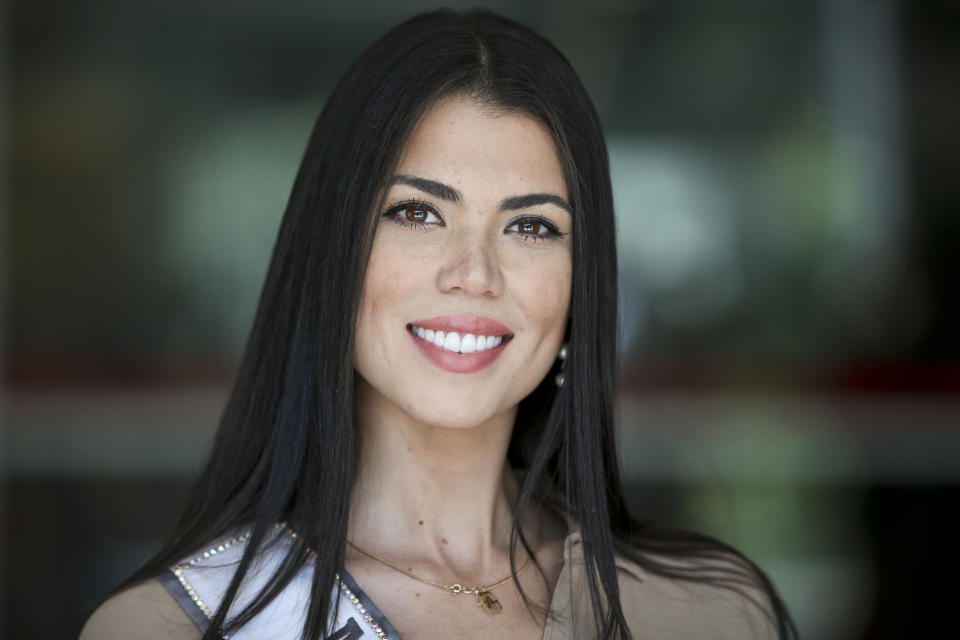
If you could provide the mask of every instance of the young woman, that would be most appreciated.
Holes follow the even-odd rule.
[[[763,573],[734,551],[703,536],[662,532],[630,518],[620,489],[613,434],[617,290],[613,208],[606,151],[596,112],[571,66],[553,46],[532,31],[487,12],[422,14],[395,28],[372,45],[343,77],[315,125],[286,210],[250,339],[210,457],[172,540],[93,615],[82,638],[316,638],[792,638],[790,619]]]

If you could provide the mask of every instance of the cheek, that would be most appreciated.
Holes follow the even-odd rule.
[[[361,365],[365,359],[372,357],[372,351],[380,351],[378,344],[379,324],[385,319],[383,311],[390,306],[395,290],[391,285],[390,274],[388,270],[390,261],[384,257],[376,240],[367,266],[364,281],[357,328],[356,343],[356,356]]]
[[[402,319],[399,310],[415,291],[422,287],[423,270],[421,265],[416,264],[416,259],[390,242],[381,240],[378,236],[375,240],[365,275],[357,333],[357,350],[378,348],[376,344],[390,332],[402,330]]]
[[[515,275],[513,289],[515,297],[524,309],[526,318],[538,329],[544,332],[544,338],[548,339],[555,333],[562,334],[565,329],[571,291],[572,268],[569,253],[564,253],[547,260],[541,260],[534,266],[518,271]]]

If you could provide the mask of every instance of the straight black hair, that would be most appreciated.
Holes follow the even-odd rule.
[[[495,109],[532,115],[551,131],[562,164],[573,211],[573,275],[564,384],[558,389],[551,374],[521,403],[508,452],[510,466],[526,471],[514,513],[519,515],[532,500],[547,500],[580,525],[587,578],[598,638],[630,638],[620,601],[614,558],[615,549],[650,571],[676,579],[711,583],[764,595],[759,605],[785,638],[796,635],[788,615],[765,575],[736,551],[702,535],[657,530],[630,517],[620,487],[614,435],[617,317],[617,272],[612,191],[605,142],[596,111],[571,65],[552,44],[526,27],[481,9],[462,13],[442,9],[403,22],[371,45],[340,80],[315,124],[286,207],[246,351],[208,459],[197,480],[172,540],[119,588],[149,579],[223,534],[244,527],[252,532],[241,561],[204,638],[211,640],[242,626],[278,595],[315,552],[312,590],[303,639],[327,638],[334,604],[329,596],[344,562],[351,491],[359,448],[355,430],[354,333],[365,269],[385,192],[406,141],[426,110],[444,96],[463,96]],[[226,614],[253,560],[277,522],[286,522],[299,534],[274,576],[246,608],[228,620]],[[514,519],[510,550],[525,542]]]

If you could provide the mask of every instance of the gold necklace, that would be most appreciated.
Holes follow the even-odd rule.
[[[499,614],[502,610],[502,605],[490,591],[502,585],[516,576],[517,578],[529,565],[533,557],[531,555],[518,571],[495,583],[487,586],[465,587],[459,583],[448,585],[432,581],[418,576],[374,554],[359,547],[351,541],[347,540],[349,545],[362,554],[416,580],[445,590],[454,595],[462,593],[475,595],[478,605],[491,614]]]

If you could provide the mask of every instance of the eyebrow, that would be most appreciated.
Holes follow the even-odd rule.
[[[462,197],[459,191],[449,186],[439,182],[414,176],[399,174],[392,178],[390,184],[403,184],[417,189],[440,199],[457,204],[462,204]],[[544,193],[533,193],[524,195],[508,197],[501,201],[498,211],[518,210],[544,204],[552,204],[561,208],[572,214],[572,208],[566,199],[554,194]]]
[[[455,189],[442,183],[423,178],[405,175],[395,175],[391,181],[391,184],[404,184],[415,188],[443,200],[457,204],[462,204],[462,199],[460,193]]]
[[[505,198],[501,203],[499,207],[499,211],[515,210],[522,209],[543,204],[553,204],[563,209],[572,214],[572,208],[565,199],[553,194],[541,193],[534,193],[525,195]]]

